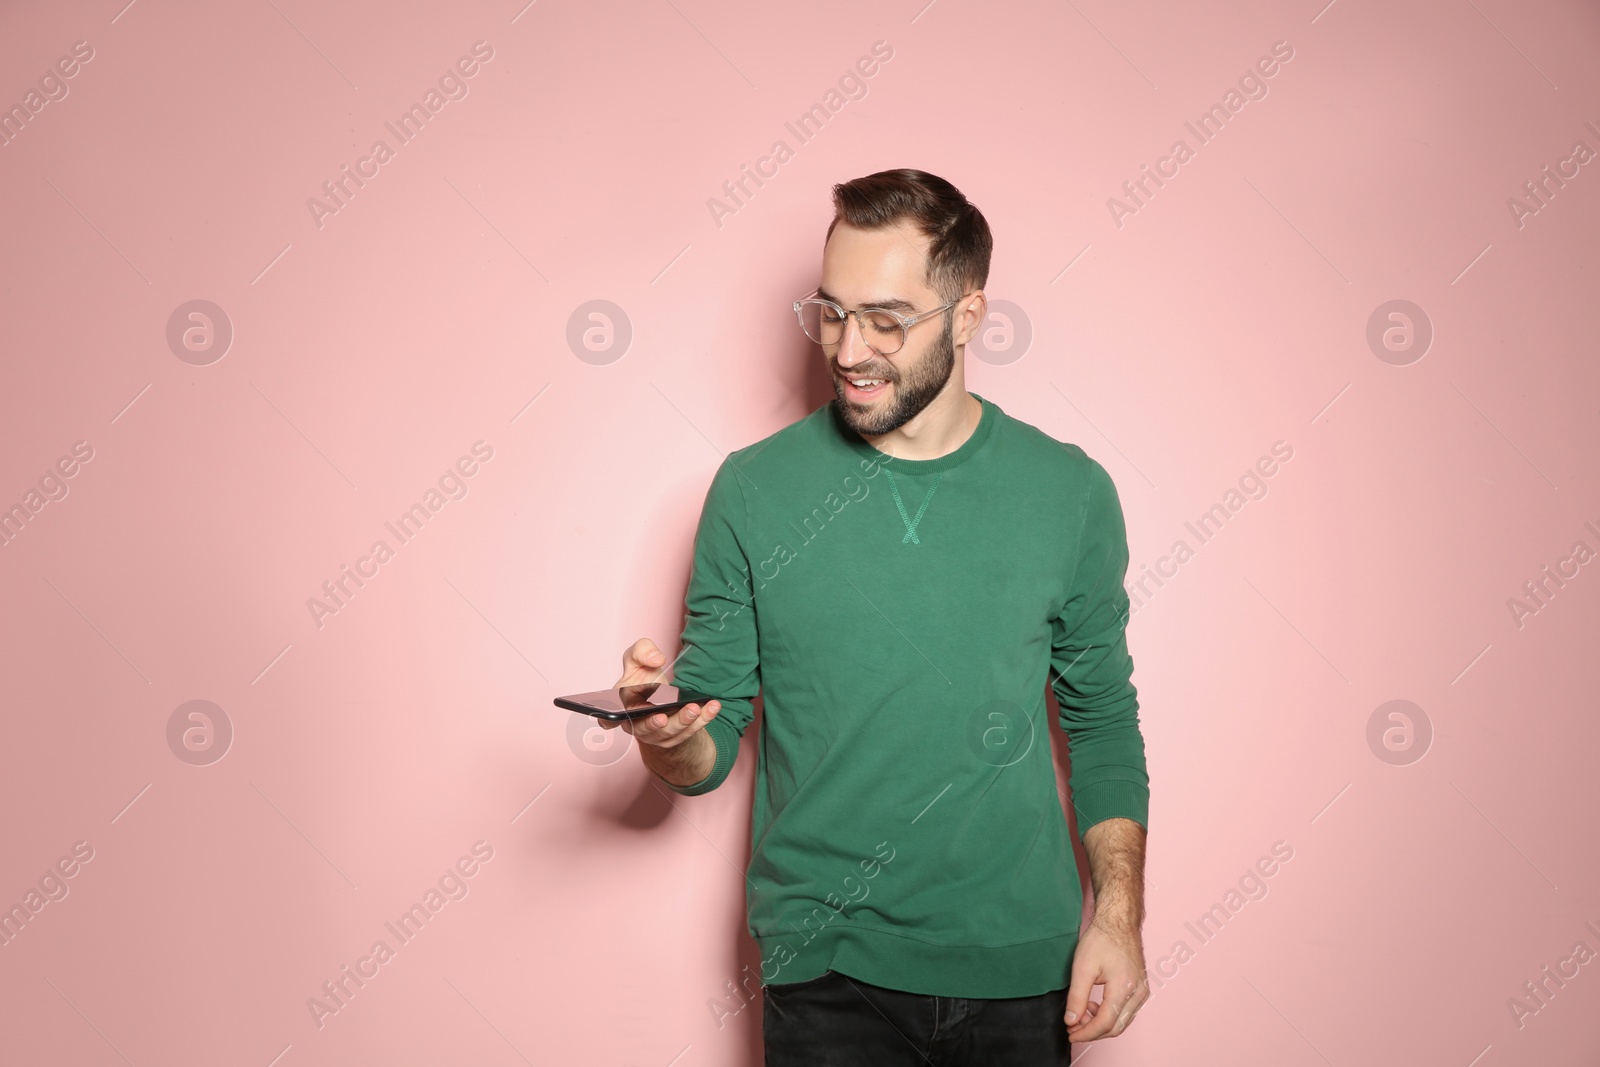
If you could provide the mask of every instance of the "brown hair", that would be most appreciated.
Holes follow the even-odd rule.
[[[940,177],[913,168],[882,171],[833,186],[835,215],[825,236],[830,236],[841,219],[857,229],[878,230],[908,219],[930,240],[925,278],[943,301],[955,300],[968,290],[980,289],[986,284],[992,249],[991,231],[982,213],[953,185]]]

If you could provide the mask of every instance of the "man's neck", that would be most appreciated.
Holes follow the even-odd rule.
[[[968,440],[977,427],[982,415],[982,404],[963,387],[947,390],[903,426],[887,434],[863,438],[879,451],[899,459],[918,461],[938,458],[955,451]]]

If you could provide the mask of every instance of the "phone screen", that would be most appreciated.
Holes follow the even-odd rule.
[[[713,698],[692,691],[682,690],[671,684],[652,682],[619,687],[555,698],[556,706],[592,714],[599,714],[609,718],[631,718],[663,710],[671,710],[690,703],[703,703]]]

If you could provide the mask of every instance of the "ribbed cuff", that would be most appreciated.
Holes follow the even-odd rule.
[[[1147,785],[1137,781],[1113,778],[1101,780],[1073,790],[1073,798],[1080,837],[1094,824],[1116,816],[1133,820],[1148,830],[1149,789]]]

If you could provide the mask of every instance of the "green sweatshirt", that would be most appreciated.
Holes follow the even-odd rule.
[[[676,685],[718,697],[722,710],[705,726],[718,755],[706,779],[674,790],[690,797],[715,789],[729,775],[759,692],[763,697],[747,885],[748,925],[761,950],[763,984],[805,981],[832,970],[901,991],[957,997],[1025,997],[1068,986],[1083,894],[1053,769],[1045,686],[1053,686],[1072,753],[1070,785],[1080,831],[1117,815],[1147,825],[1148,779],[1125,635],[1127,543],[1119,497],[1106,470],[1076,445],[1060,442],[973,393],[983,406],[979,425],[956,451],[930,460],[895,459],[876,450],[844,423],[833,402],[726,459],[712,478],[697,530]]]

